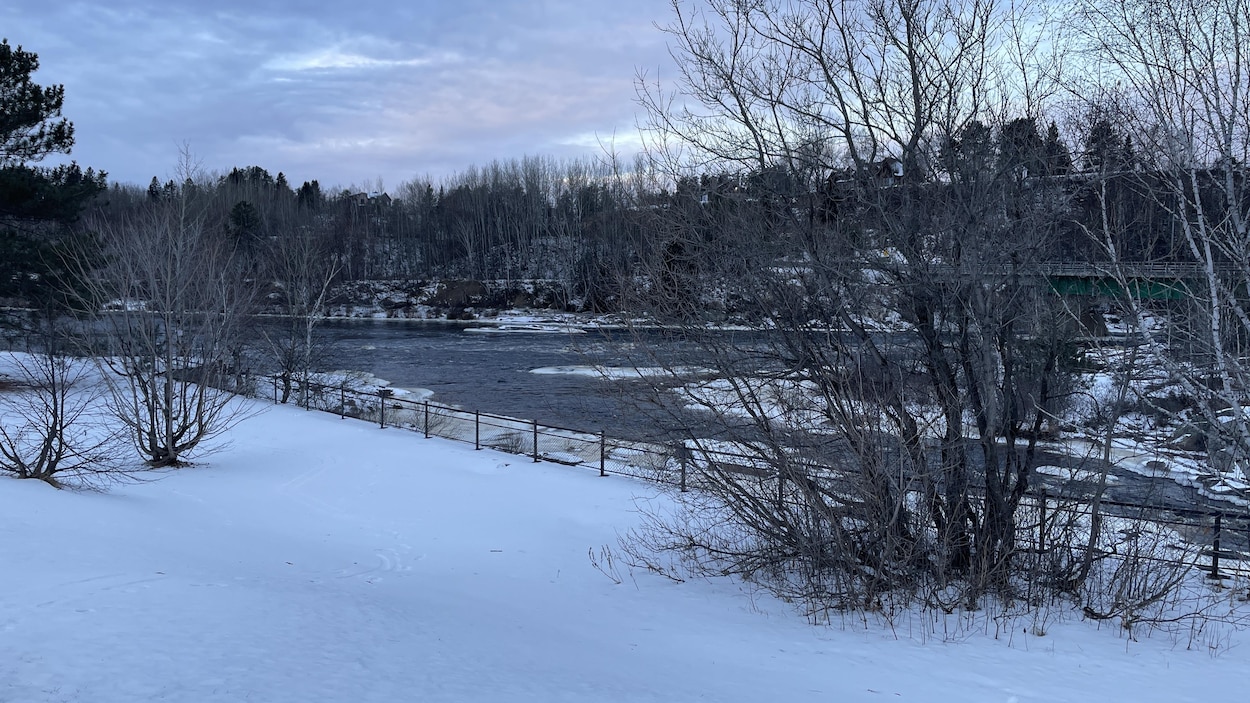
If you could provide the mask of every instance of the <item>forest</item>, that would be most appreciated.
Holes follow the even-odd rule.
[[[667,178],[641,158],[629,164],[594,158],[563,162],[537,156],[470,167],[438,181],[416,178],[389,192],[354,186],[323,191],[318,179],[293,187],[283,175],[252,164],[215,175],[192,170],[179,182],[154,178],[146,189],[132,184],[105,184],[102,176],[69,168],[55,178],[82,179],[91,197],[65,195],[79,208],[70,216],[83,233],[116,226],[161,203],[184,198],[194,200],[198,225],[234,248],[244,269],[267,272],[266,283],[282,284],[282,258],[294,250],[311,247],[320,259],[334,261],[336,291],[358,282],[492,281],[497,292],[486,307],[509,307],[508,292],[539,281],[547,295],[524,303],[570,311],[619,312],[639,273],[653,266],[714,270],[695,244],[672,230],[673,212],[709,243],[746,212],[761,217],[785,207],[792,216],[844,229],[872,227],[846,206],[855,199],[855,179],[873,180],[884,190],[904,181],[929,184],[935,192],[952,187],[955,179],[995,180],[1009,173],[1021,197],[1050,199],[1050,228],[1036,256],[1048,263],[1101,262],[1107,258],[1102,246],[1085,235],[1105,215],[1121,234],[1117,253],[1124,261],[1174,261],[1185,256],[1165,208],[1154,199],[1161,187],[1146,176],[1148,160],[1136,153],[1131,135],[1119,128],[1107,110],[1096,107],[1073,122],[1066,136],[1052,120],[1044,125],[1033,117],[1015,117],[996,125],[974,120],[948,137],[930,170],[885,175],[903,163],[886,157],[858,173],[852,167],[831,167],[815,172],[793,172],[778,164],[755,169],[715,170]],[[698,285],[712,311],[734,315],[734,303],[714,293],[725,284],[711,275]],[[801,243],[776,251],[779,258],[803,256]],[[51,220],[55,217],[9,211],[14,220]],[[20,292],[10,290],[11,302],[20,302]]]

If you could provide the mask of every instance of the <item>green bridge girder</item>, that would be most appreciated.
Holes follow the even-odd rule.
[[[1207,283],[1205,266],[1195,263],[1122,262],[1116,267],[1117,275],[1113,275],[1111,264],[1054,264],[1042,266],[1040,273],[1045,277],[1053,290],[1060,295],[1072,296],[1122,298],[1127,297],[1155,300],[1183,300],[1193,297],[1195,292],[1205,290]],[[1226,263],[1215,264],[1216,274],[1226,280],[1239,278],[1239,270]],[[1244,283],[1234,287],[1244,289]]]
[[[1060,295],[1073,296],[1122,298],[1127,297],[1155,300],[1182,300],[1191,297],[1189,288],[1193,280],[1177,279],[1130,278],[1122,281],[1110,276],[1097,277],[1091,276],[1046,276],[1053,290]]]

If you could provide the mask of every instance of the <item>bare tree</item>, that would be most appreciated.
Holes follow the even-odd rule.
[[[240,415],[234,399],[230,359],[242,343],[243,324],[252,310],[254,295],[229,241],[204,221],[203,189],[185,185],[116,222],[98,221],[104,267],[89,277],[89,309],[97,311],[96,321],[107,337],[100,358],[111,392],[110,407],[125,427],[136,450],[152,466],[177,466],[205,440],[227,430]]]
[[[652,152],[675,186],[672,201],[656,212],[657,253],[648,270],[651,310],[699,351],[687,365],[713,365],[719,378],[660,404],[704,407],[705,424],[683,420],[701,472],[737,531],[732,545],[707,543],[711,531],[697,530],[676,541],[716,564],[796,575],[815,601],[869,607],[883,593],[918,589],[972,602],[987,591],[1012,596],[1019,514],[1040,453],[1039,443],[1062,398],[1068,319],[1041,275],[1065,201],[1046,176],[1035,116],[1052,87],[1038,69],[1043,42],[1023,39],[1043,26],[1020,14],[1022,4],[977,0],[750,3],[712,0],[699,3],[673,2],[675,20],[668,28],[681,75],[678,95],[642,83],[641,99],[649,114]],[[761,329],[746,342],[706,327],[719,309]],[[723,447],[748,457],[726,467]]]
[[[1133,141],[1136,159],[1127,173],[1114,174],[1121,181],[1129,181],[1162,216],[1175,245],[1165,258],[1133,256],[1126,243],[1131,232],[1106,217],[1090,233],[1101,246],[1109,269],[1126,291],[1141,285],[1143,263],[1156,265],[1151,269],[1177,281],[1187,301],[1164,312],[1165,326],[1156,327],[1146,323],[1155,311],[1134,295],[1124,300],[1127,311],[1153,352],[1165,362],[1184,396],[1197,400],[1201,423],[1211,431],[1209,451],[1214,469],[1226,476],[1244,481],[1250,468],[1250,425],[1246,413],[1250,373],[1245,354],[1250,337],[1250,302],[1245,295],[1250,278],[1250,187],[1246,164],[1250,162],[1250,59],[1246,56],[1245,37],[1250,28],[1250,5],[1242,0],[1164,0],[1160,2],[1086,0],[1077,6],[1083,39],[1103,78],[1120,86],[1114,95],[1086,85],[1082,94],[1100,97],[1104,110]],[[1100,213],[1109,212],[1109,198],[1099,197]]]
[[[62,335],[53,318],[42,318],[34,322],[40,327],[36,334],[28,330],[27,340],[36,342],[24,353],[10,354],[11,364],[18,374],[14,384],[0,393],[0,469],[21,478],[33,478],[60,488],[67,478],[77,483],[91,485],[125,476],[124,444],[102,410],[100,401],[102,388],[93,377],[93,367],[88,359],[70,357],[64,353]]]
[[[308,224],[271,239],[266,254],[266,276],[278,287],[272,296],[279,301],[279,309],[283,318],[277,330],[262,326],[262,333],[278,366],[278,375],[281,385],[281,402],[287,403],[295,381],[306,393],[310,374],[317,359],[316,329],[326,316],[325,306],[329,291],[341,272],[339,257],[332,251],[328,241]]]

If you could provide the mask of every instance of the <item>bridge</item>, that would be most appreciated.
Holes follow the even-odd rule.
[[[1206,266],[1196,262],[1161,263],[1157,262],[1093,262],[1087,263],[1063,262],[1034,264],[1018,268],[1000,265],[958,267],[937,265],[931,268],[930,272],[977,279],[1018,277],[1035,280],[1044,279],[1056,293],[1066,296],[1120,298],[1129,297],[1159,300],[1181,300],[1192,298],[1196,291],[1203,291],[1207,288]],[[1250,277],[1250,270],[1230,263],[1217,263],[1214,267],[1216,275],[1226,281],[1232,281],[1234,289],[1245,289]]]
[[[1123,262],[1116,266],[1112,264],[1082,263],[1042,264],[1038,272],[1047,279],[1053,290],[1061,295],[1122,298],[1127,297],[1158,300],[1180,300],[1192,297],[1194,288],[1206,289],[1206,267],[1198,263]],[[1222,277],[1230,276],[1239,270],[1231,264],[1216,264],[1216,273]]]

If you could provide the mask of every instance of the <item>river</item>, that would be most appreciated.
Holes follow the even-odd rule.
[[[487,334],[465,332],[465,325],[453,323],[357,320],[328,321],[319,327],[325,355],[324,368],[364,371],[391,382],[395,387],[433,391],[432,401],[513,417],[538,420],[542,424],[605,433],[617,438],[636,440],[669,441],[680,435],[665,428],[680,425],[649,416],[647,403],[640,401],[635,384],[654,382],[639,380],[605,380],[594,374],[534,374],[535,368],[652,365],[656,356],[666,360],[681,356],[660,333],[617,331],[592,331],[580,334],[522,332]],[[1113,483],[1107,497],[1130,502],[1147,501],[1187,508],[1207,504],[1193,489],[1168,480],[1155,480],[1112,466]],[[1044,462],[1096,470],[1099,460],[1048,453]],[[1054,476],[1037,476],[1051,490],[1061,491],[1066,482]],[[698,426],[698,415],[683,418],[691,426]]]
[[[329,321],[318,329],[326,349],[324,367],[369,372],[399,388],[431,390],[433,401],[513,417],[538,420],[541,424],[596,431],[631,439],[655,439],[670,436],[641,415],[637,402],[628,398],[628,386],[641,381],[624,380],[608,382],[593,374],[533,374],[539,368],[590,366],[596,364],[631,366],[630,350],[637,345],[632,333],[620,331],[593,331],[581,334],[559,333],[468,333],[463,325],[448,323],[378,321]]]

